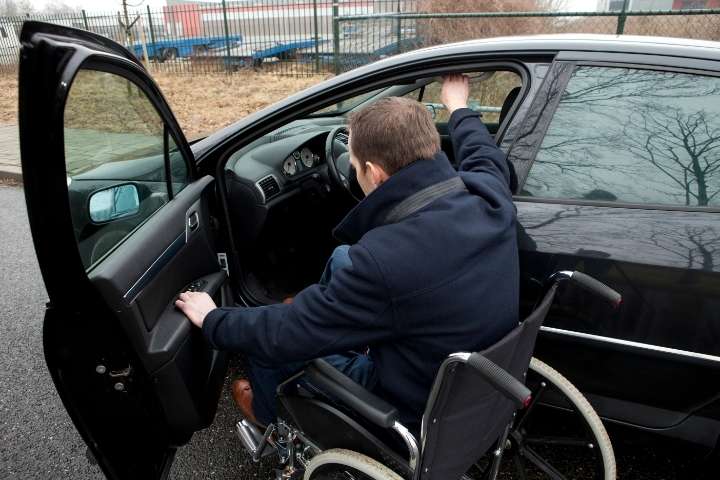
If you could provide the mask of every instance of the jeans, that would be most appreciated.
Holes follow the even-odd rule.
[[[292,362],[279,367],[266,367],[252,358],[248,358],[249,378],[253,391],[253,410],[256,417],[261,423],[266,424],[272,423],[276,418],[276,392],[278,385],[305,368],[308,362]],[[324,360],[357,383],[369,389],[373,388],[377,380],[372,361],[368,355],[355,352],[348,352],[324,357]],[[334,250],[327,263],[319,283],[325,285],[329,283],[334,272],[352,264],[348,253],[349,245],[341,245]]]

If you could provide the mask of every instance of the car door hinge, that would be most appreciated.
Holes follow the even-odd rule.
[[[227,254],[223,252],[217,254],[218,262],[220,267],[228,276],[229,278],[229,270],[227,258]]]

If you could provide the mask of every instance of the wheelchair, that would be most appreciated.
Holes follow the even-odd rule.
[[[335,480],[429,480],[519,478],[588,478],[608,480],[616,478],[614,454],[607,434],[599,418],[582,394],[566,379],[550,367],[532,356],[538,332],[552,304],[560,283],[568,282],[604,299],[616,308],[621,302],[621,296],[606,285],[581,272],[559,270],[544,282],[539,300],[528,317],[498,342],[481,352],[451,354],[439,368],[427,401],[418,437],[399,422],[397,409],[350,379],[321,359],[310,362],[306,369],[278,386],[278,419],[263,432],[254,424],[244,419],[237,423],[237,433],[243,445],[256,462],[269,455],[277,455],[276,479]],[[542,431],[549,425],[554,434]],[[565,436],[556,434],[559,428]],[[577,431],[565,432],[566,427]]]

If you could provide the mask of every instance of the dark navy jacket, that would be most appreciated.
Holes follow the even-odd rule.
[[[349,212],[333,233],[340,241],[351,244],[349,253],[353,265],[334,272],[328,286],[312,285],[297,294],[293,303],[251,308],[220,308],[209,313],[202,328],[210,343],[217,348],[240,351],[270,365],[310,359],[368,346],[379,379],[375,392],[399,409],[402,421],[417,428],[434,377],[441,362],[452,352],[481,350],[493,343],[518,324],[519,271],[514,208],[509,187],[510,173],[504,154],[499,150],[475,112],[462,108],[451,115],[449,126],[460,171],[455,171],[442,151],[432,160],[417,160],[393,175]],[[459,175],[467,188],[438,198],[414,214],[395,223],[382,224],[389,210],[416,191]]]

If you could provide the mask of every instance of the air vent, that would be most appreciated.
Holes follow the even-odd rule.
[[[341,132],[336,134],[336,139],[347,145],[349,140],[348,135],[345,133],[344,133]]]
[[[278,183],[275,177],[271,175],[263,178],[256,183],[262,194],[264,199],[266,202],[272,198],[280,193],[280,188]]]

